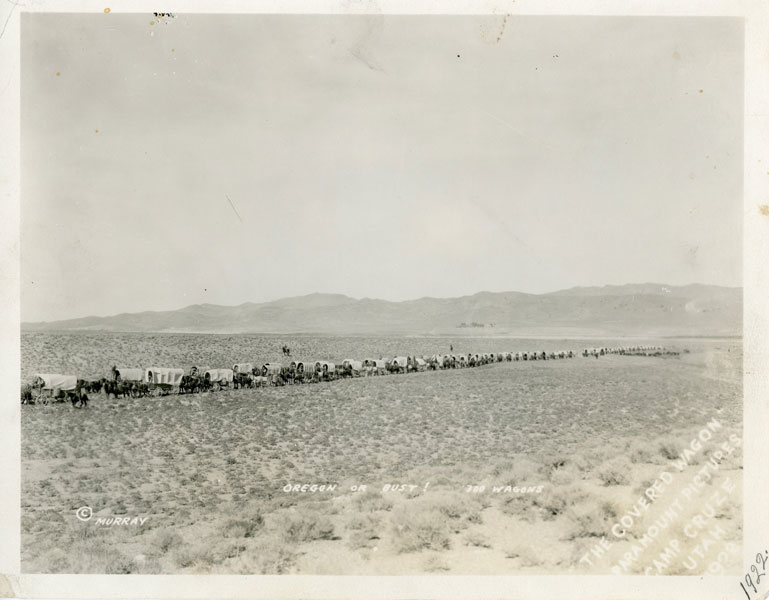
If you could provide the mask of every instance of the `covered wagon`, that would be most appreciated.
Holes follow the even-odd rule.
[[[226,388],[233,384],[234,378],[234,370],[226,368],[222,369],[211,368],[204,371],[203,375],[204,389],[212,389],[216,391]]]
[[[364,370],[365,368],[367,374],[376,375],[386,374],[388,365],[386,359],[365,359],[363,362]]]
[[[78,391],[78,381],[77,377],[73,375],[51,374],[35,374],[29,390],[33,402],[46,404],[54,400],[75,399]]]
[[[316,378],[326,381],[332,380],[337,376],[335,363],[328,361],[315,361],[313,368],[314,373]]]
[[[144,370],[144,375],[143,382],[147,384],[150,391],[156,395],[167,394],[173,391],[178,392],[184,374],[184,369],[178,368],[156,367],[152,367]]]
[[[364,371],[364,366],[363,361],[356,360],[352,359],[345,359],[340,366],[340,375],[343,377],[358,377],[362,375]]]
[[[397,373],[403,373],[407,371],[408,365],[408,358],[404,356],[397,356],[392,359],[389,364],[389,371]]]
[[[45,390],[51,390],[72,391],[76,389],[77,385],[77,377],[73,375],[49,374],[36,374],[33,386],[37,386]]]
[[[428,367],[433,370],[442,369],[446,363],[448,357],[439,354],[435,354],[426,359]]]
[[[275,385],[283,385],[283,368],[281,364],[277,363],[264,363],[261,368],[261,375],[267,379],[268,384]]]
[[[296,360],[289,363],[287,374],[291,382],[296,383],[303,383],[311,380],[313,376],[313,361],[308,361]]]
[[[237,363],[232,366],[233,373],[243,373],[252,374],[253,370],[253,363]]]

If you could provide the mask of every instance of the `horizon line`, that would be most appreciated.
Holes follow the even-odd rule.
[[[742,285],[734,286],[696,282],[676,285],[654,282],[575,286],[537,293],[512,290],[496,291],[481,290],[474,293],[457,296],[425,296],[400,300],[390,300],[366,296],[360,297],[351,296],[341,293],[317,291],[293,296],[285,296],[259,302],[247,301],[236,304],[195,303],[172,309],[154,310],[142,310],[131,312],[123,312],[104,315],[88,315],[51,320],[26,321],[20,320],[19,325],[33,325],[59,323],[70,321],[86,319],[106,319],[130,315],[155,314],[159,313],[176,312],[190,308],[205,306],[227,308],[235,308],[247,305],[262,305],[314,296],[337,296],[356,301],[369,300],[398,304],[423,300],[454,300],[473,297],[482,294],[518,294],[530,296],[543,296],[582,289],[589,289],[618,288],[632,286],[644,286],[651,285],[670,288],[681,288],[693,286],[702,286],[727,289],[743,289]]]

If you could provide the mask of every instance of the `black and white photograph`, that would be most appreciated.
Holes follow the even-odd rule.
[[[24,575],[215,575],[454,576],[594,575],[728,580],[731,597],[757,600],[765,594],[766,547],[747,547],[746,496],[755,486],[746,475],[744,375],[761,369],[745,341],[746,323],[746,19],[732,15],[284,13],[143,12],[93,4],[84,11],[16,10],[19,43],[18,394],[11,404],[19,424],[19,574]],[[769,206],[749,212],[766,227]]]

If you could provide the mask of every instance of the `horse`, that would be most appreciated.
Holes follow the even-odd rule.
[[[101,387],[107,399],[112,394],[116,400],[119,396],[124,398],[130,395],[132,385],[128,382],[117,380],[112,380],[102,379],[101,382],[102,383]]]
[[[233,387],[234,389],[245,388],[253,388],[253,378],[251,374],[243,372],[234,372]]]
[[[74,392],[68,392],[67,395],[71,401],[73,408],[87,408],[88,403],[89,399],[84,386],[77,386]]]
[[[180,382],[179,391],[181,394],[188,393],[195,393],[201,390],[202,384],[200,377],[194,374],[188,375],[184,374]]]
[[[26,383],[21,385],[21,404],[30,404],[34,403],[33,387],[30,383]]]

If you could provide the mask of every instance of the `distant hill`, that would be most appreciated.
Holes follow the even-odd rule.
[[[364,298],[357,299],[335,294],[314,294],[263,303],[246,303],[236,306],[205,304],[189,306],[175,311],[131,313],[105,317],[88,317],[54,322],[22,323],[22,332],[50,331],[192,332],[209,333],[295,333],[350,334],[587,335],[740,335],[742,330],[742,289],[695,284],[677,287],[660,284],[629,284],[624,286],[581,287],[545,294],[530,294],[515,292],[484,292],[457,298],[428,298],[399,302]]]

